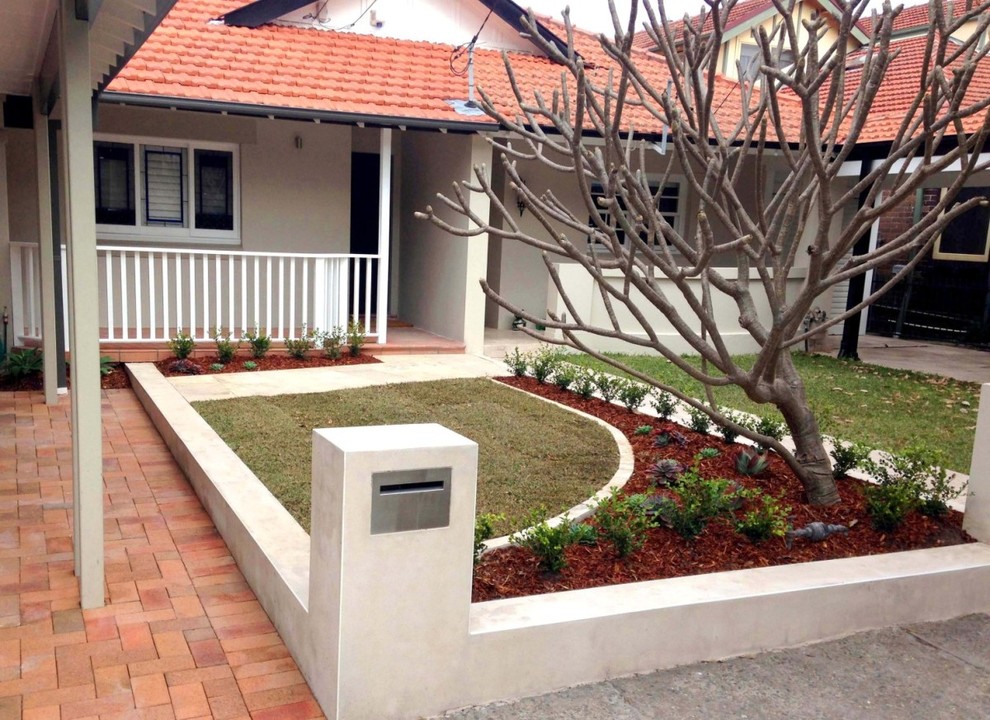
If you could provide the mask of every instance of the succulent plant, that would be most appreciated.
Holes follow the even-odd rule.
[[[736,470],[743,475],[752,476],[757,476],[765,472],[768,466],[768,458],[765,452],[759,452],[753,449],[743,448],[738,451],[735,462]]]
[[[654,447],[666,447],[672,443],[681,446],[687,445],[688,439],[681,433],[675,430],[659,432],[654,439]]]
[[[168,367],[169,372],[177,374],[197,375],[202,373],[202,369],[195,363],[187,359],[180,359],[171,363]]]
[[[656,462],[649,468],[648,473],[652,481],[658,485],[667,485],[676,482],[680,475],[685,471],[685,467],[678,460],[671,458],[665,458]]]

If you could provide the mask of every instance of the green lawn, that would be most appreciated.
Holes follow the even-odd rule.
[[[437,422],[479,443],[478,513],[502,513],[509,519],[495,528],[500,534],[522,527],[525,515],[541,505],[554,514],[587,499],[611,479],[618,465],[618,451],[609,432],[596,423],[499,384],[483,379],[399,384],[318,394],[290,395],[198,402],[194,406],[308,532],[310,519],[311,432],[315,428]]]
[[[910,445],[920,443],[941,449],[945,454],[949,468],[969,473],[980,389],[978,384],[957,381],[937,376],[884,368],[869,364],[837,360],[826,356],[795,353],[794,361],[806,384],[808,398],[824,433],[846,440],[865,442],[874,448],[897,452]],[[669,362],[656,356],[636,355],[614,355],[618,359],[632,367],[696,397],[703,397],[702,387]],[[716,388],[716,401],[720,404],[759,414],[776,414],[775,408],[754,404],[737,387]],[[571,356],[571,361],[600,369],[608,366],[587,356]],[[755,358],[746,355],[737,359],[744,366],[750,366]]]

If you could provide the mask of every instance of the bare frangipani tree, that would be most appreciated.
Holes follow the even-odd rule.
[[[827,319],[828,327],[867,307],[908,274],[946,225],[982,200],[953,203],[959,189],[988,163],[980,157],[990,133],[990,92],[986,81],[990,1],[959,0],[950,19],[939,2],[931,2],[929,31],[913,86],[879,153],[859,164],[869,125],[875,100],[899,51],[891,43],[892,22],[898,13],[886,1],[881,12],[865,17],[866,0],[840,4],[838,40],[827,43],[828,27],[823,17],[799,19],[794,0],[772,0],[781,18],[772,31],[758,31],[759,68],[734,84],[731,101],[721,76],[723,39],[735,0],[705,0],[707,10],[697,19],[673,24],[658,1],[645,2],[647,22],[638,23],[636,2],[624,26],[612,5],[614,35],[597,38],[610,70],[604,74],[575,50],[575,36],[565,10],[568,52],[562,53],[533,30],[532,38],[564,71],[552,98],[519,84],[505,61],[519,109],[508,113],[482,92],[484,108],[510,136],[492,141],[505,167],[507,182],[538,222],[539,232],[525,231],[494,189],[485,167],[475,167],[475,180],[454,185],[453,197],[437,196],[445,206],[473,221],[471,230],[454,227],[428,209],[421,215],[451,233],[516,240],[539,250],[567,312],[543,318],[522,311],[507,288],[503,297],[482,281],[483,291],[501,307],[559,332],[561,341],[667,391],[721,423],[776,450],[801,478],[810,504],[832,504],[839,500],[819,426],[789,352],[809,337],[803,320],[822,295],[838,284],[895,259],[910,258],[889,281],[848,312]],[[646,179],[647,150],[661,125],[669,129],[669,147],[688,190],[698,201],[697,221],[682,233],[660,210],[661,194],[674,162],[659,183]],[[587,336],[623,340],[632,348],[659,353],[707,388],[705,400],[690,397],[588,347]],[[907,231],[864,254],[849,254],[857,241],[886,212],[910,198],[939,172],[951,178],[938,203]],[[739,426],[716,408],[712,387],[738,385],[752,401],[776,405],[788,425],[796,450]],[[595,326],[582,317],[554,265],[562,260],[578,264],[591,276],[609,321]],[[737,364],[713,311],[713,293],[735,304],[739,324],[758,348],[752,367]],[[579,190],[583,206],[569,207],[551,191],[532,191],[521,179],[518,161],[542,162]],[[700,367],[685,360],[663,342],[653,320],[658,315],[703,359]],[[659,52],[650,54],[633,48],[633,32],[644,26]],[[489,196],[492,218],[479,217],[468,202],[472,192]],[[870,27],[870,42],[852,51],[848,39],[857,24]],[[771,187],[771,162],[784,182],[765,195],[751,186]],[[799,265],[806,273],[798,291],[786,283]],[[952,38],[970,22],[963,40]],[[649,123],[651,135],[637,134]]]

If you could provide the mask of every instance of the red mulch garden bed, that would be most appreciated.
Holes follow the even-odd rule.
[[[314,353],[301,360],[279,352],[270,352],[260,359],[244,355],[239,355],[232,361],[219,370],[211,370],[211,365],[217,362],[217,357],[209,355],[187,359],[186,372],[173,371],[169,368],[176,362],[174,358],[159,361],[154,364],[164,376],[197,374],[212,374],[320,367],[376,363],[380,362],[376,357],[363,353],[357,356],[346,354],[335,361]],[[0,375],[0,391],[39,391],[43,389],[43,376],[39,373],[30,376],[15,378],[5,375]],[[122,389],[131,387],[130,378],[122,364],[116,364],[112,373],[101,377],[101,389]],[[253,361],[257,367],[251,369],[243,367],[246,361]]]
[[[318,354],[314,351],[301,360],[282,353],[270,352],[260,358],[255,358],[245,355],[239,355],[231,362],[224,365],[223,369],[213,370],[210,366],[218,362],[215,356],[205,356],[189,358],[185,361],[200,371],[176,371],[171,368],[176,361],[174,358],[157,361],[155,365],[163,375],[168,376],[195,374],[217,374],[271,370],[278,370],[363,364],[381,362],[376,358],[363,352],[355,357],[345,353],[341,358],[334,360]],[[255,362],[256,368],[244,368],[244,362]]]
[[[726,443],[718,436],[697,434],[689,429],[592,398],[585,400],[576,394],[527,378],[507,377],[500,381],[591,414],[615,426],[628,437],[635,456],[635,469],[623,493],[654,493],[646,470],[660,458],[674,458],[689,468],[700,449],[711,446],[722,451],[720,456],[699,461],[702,477],[724,478],[780,496],[791,509],[791,523],[795,529],[814,521],[845,525],[851,529],[817,543],[797,538],[789,550],[781,537],[755,545],[732,528],[724,519],[713,519],[696,539],[686,540],[672,530],[663,527],[650,530],[646,546],[625,558],[619,558],[607,541],[594,546],[572,546],[566,550],[568,565],[558,574],[543,573],[535,556],[525,549],[511,546],[485,554],[475,569],[473,596],[474,602],[646,580],[951,545],[974,541],[961,529],[962,513],[952,512],[943,519],[932,519],[913,511],[903,525],[894,532],[884,534],[873,529],[864,506],[861,481],[848,478],[838,481],[842,503],[827,507],[814,507],[804,504],[802,486],[783,460],[772,453],[768,470],[758,479],[737,473],[733,460],[739,445]],[[654,435],[674,428],[689,439],[685,446],[654,447]],[[655,428],[649,435],[635,435],[635,429],[648,423]]]

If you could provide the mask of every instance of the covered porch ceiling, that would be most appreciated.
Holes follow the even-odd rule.
[[[74,0],[76,18],[90,23],[90,77],[93,90],[102,90],[171,8],[176,0]],[[48,51],[58,0],[4,0],[0,6],[0,96],[30,96],[35,81],[42,73]]]

